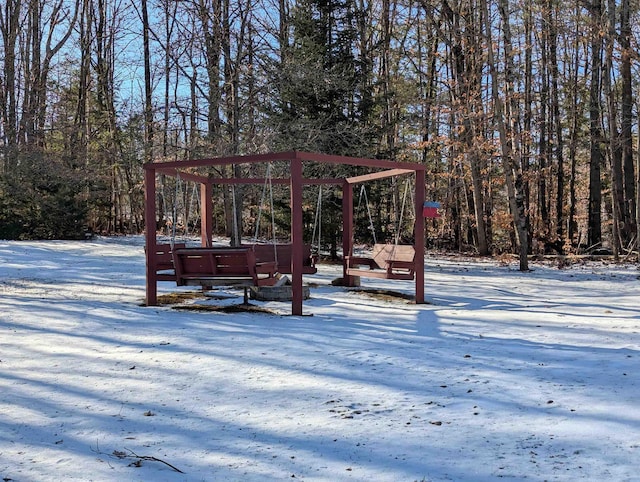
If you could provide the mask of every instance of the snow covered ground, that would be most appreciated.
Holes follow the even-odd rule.
[[[5,481],[284,481],[480,481],[506,480],[615,481],[640,480],[640,387],[637,367],[640,360],[640,317],[638,269],[634,266],[590,262],[561,270],[551,265],[533,264],[534,271],[525,274],[498,262],[428,257],[425,278],[428,305],[415,305],[399,299],[391,301],[329,285],[340,273],[337,266],[322,266],[317,274],[305,278],[314,285],[303,317],[290,316],[290,304],[251,302],[281,314],[178,311],[169,306],[144,307],[144,257],[141,237],[75,242],[0,242],[0,476]],[[412,282],[363,279],[363,286],[412,293]],[[169,283],[160,283],[160,294],[178,290]]]

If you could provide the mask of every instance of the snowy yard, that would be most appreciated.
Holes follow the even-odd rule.
[[[144,307],[144,257],[141,237],[75,242],[0,242],[0,477],[6,481],[284,481],[475,481],[511,480],[612,481],[640,480],[640,386],[637,369],[640,356],[639,272],[635,266],[591,262],[564,269],[533,263],[534,272],[524,274],[498,262],[430,257],[426,260],[425,291],[430,304],[414,305],[400,299],[390,301],[330,285],[341,274],[337,266],[321,266],[318,274],[304,278],[314,286],[303,317],[290,316],[290,303],[251,302],[280,314],[181,311],[168,306]],[[363,286],[412,293],[412,282],[363,279]],[[169,283],[160,283],[160,294],[178,291]]]

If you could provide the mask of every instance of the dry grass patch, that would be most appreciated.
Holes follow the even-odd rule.
[[[160,295],[157,298],[158,305],[173,305],[197,299],[202,299],[206,297],[204,293],[200,291],[189,291],[187,292],[177,292]]]
[[[261,313],[265,314],[276,315],[277,313],[265,308],[256,305],[240,303],[241,304],[221,305],[190,304],[174,306],[172,309],[190,311],[209,312],[228,313]]]
[[[414,295],[398,292],[392,290],[376,289],[356,289],[351,291],[364,294],[372,298],[385,301],[397,301],[398,299],[405,300],[409,302],[415,301],[415,297]]]
[[[198,303],[198,301],[213,300],[229,300],[237,297],[227,294],[222,294],[218,295],[202,291],[187,291],[183,292],[176,292],[160,295],[158,297],[157,304],[164,306],[171,306],[171,308],[176,310],[206,312],[231,313],[260,313],[274,315],[279,314],[267,309],[256,305],[243,303],[227,304],[218,305]]]

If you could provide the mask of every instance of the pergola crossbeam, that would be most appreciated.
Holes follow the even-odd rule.
[[[400,175],[413,174],[416,170],[402,169],[392,169],[369,174],[368,174],[347,178],[345,180],[348,184],[353,184],[372,181]]]

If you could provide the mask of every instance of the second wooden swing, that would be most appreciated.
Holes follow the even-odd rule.
[[[361,186],[360,201],[364,196],[369,222],[369,228],[373,234],[374,242],[371,257],[353,256],[345,256],[346,270],[347,275],[395,280],[413,280],[415,276],[415,249],[413,245],[399,245],[400,234],[408,190],[409,180],[406,180],[400,215],[396,231],[394,244],[389,243],[383,244],[377,243],[373,222],[364,184]]]

